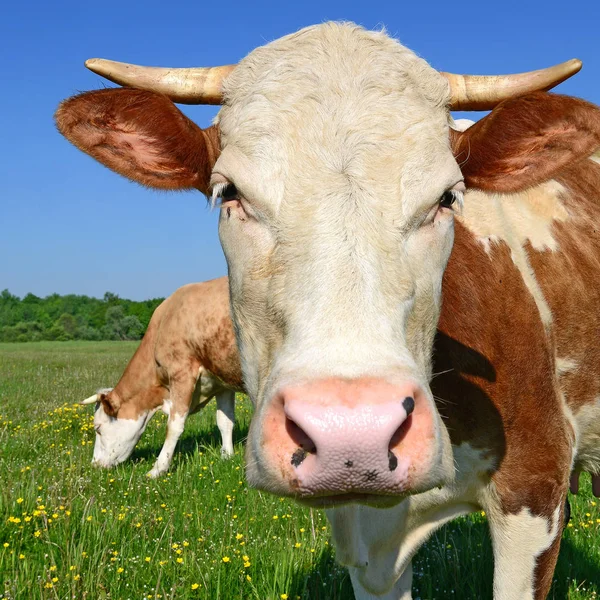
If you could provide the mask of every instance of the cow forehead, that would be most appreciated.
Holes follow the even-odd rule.
[[[350,24],[328,23],[308,28],[257,49],[242,61],[225,83],[225,101],[219,116],[223,152],[226,157],[232,147],[252,163],[260,162],[262,171],[272,171],[266,179],[281,180],[299,190],[310,184],[305,180],[320,172],[326,185],[329,175],[341,175],[359,182],[393,180],[397,183],[406,170],[426,176],[426,171],[435,169],[442,153],[449,154],[448,133],[448,111],[449,89],[445,79],[415,54],[382,32],[370,32]]]

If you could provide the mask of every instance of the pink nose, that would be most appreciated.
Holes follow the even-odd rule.
[[[274,401],[264,422],[264,448],[267,458],[289,481],[291,488],[301,496],[336,496],[340,494],[402,494],[410,487],[412,474],[421,459],[426,460],[426,456],[416,456],[431,439],[431,416],[419,390],[413,383],[393,384],[384,380],[362,378],[354,380],[328,379],[282,389]],[[420,443],[406,447],[406,439],[418,430],[426,434]]]

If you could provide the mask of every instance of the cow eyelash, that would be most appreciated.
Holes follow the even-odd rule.
[[[236,187],[234,184],[227,182],[219,182],[214,185],[212,191],[212,195],[211,202],[213,206],[217,204],[238,199],[238,192]]]

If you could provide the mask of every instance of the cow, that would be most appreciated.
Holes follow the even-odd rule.
[[[242,375],[229,310],[228,282],[226,276],[212,281],[189,284],[180,288],[158,306],[153,315],[143,339],[114,389],[103,389],[80,403],[95,404],[94,425],[96,436],[92,464],[104,467],[113,467],[129,458],[152,416],[160,409],[168,416],[166,439],[158,457],[148,475],[155,479],[169,470],[177,442],[183,431],[188,416],[201,410],[215,396],[217,403],[216,421],[222,438],[221,455],[228,458],[233,455],[234,404],[236,391],[243,391]]]
[[[546,598],[558,555],[570,473],[591,472],[595,494],[600,492],[600,288],[600,231],[597,226],[600,203],[600,109],[585,101],[547,91],[580,69],[577,59],[545,70],[512,76],[478,77],[438,72],[384,32],[370,32],[349,23],[323,23],[282,38],[254,50],[236,66],[179,71],[92,60],[88,67],[127,87],[82,93],[63,102],[56,113],[57,128],[76,146],[116,172],[152,188],[201,190],[220,208],[219,235],[228,266],[232,311],[244,382],[255,407],[246,447],[247,479],[253,486],[327,510],[338,560],[348,567],[356,599],[411,599],[411,558],[431,533],[455,517],[482,509],[487,512],[494,552],[494,599],[499,600]],[[223,103],[214,125],[201,130],[171,102]],[[470,127],[453,129],[452,109],[492,111]]]

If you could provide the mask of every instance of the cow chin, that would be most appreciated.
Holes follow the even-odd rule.
[[[313,508],[330,508],[352,503],[381,508],[392,507],[408,496],[447,484],[453,479],[454,471],[449,436],[428,393],[413,384],[394,385],[376,380],[348,381],[333,380],[305,385],[279,392],[252,422],[246,452],[247,478],[251,486],[279,495],[290,497]],[[344,401],[339,403],[340,391]]]

